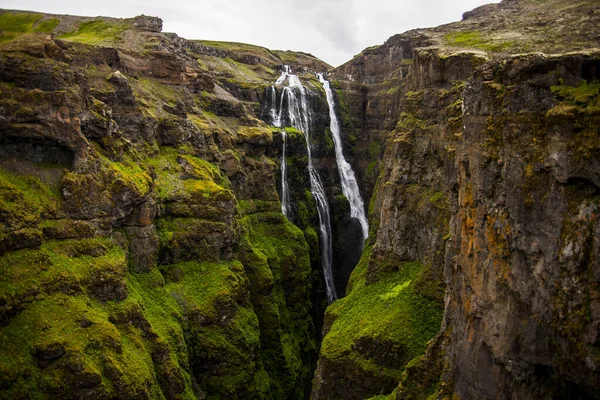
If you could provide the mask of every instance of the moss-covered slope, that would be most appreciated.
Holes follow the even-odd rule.
[[[304,398],[309,390],[316,357],[316,337],[311,296],[318,302],[318,253],[311,252],[305,236],[317,250],[309,216],[304,215],[303,232],[281,215],[278,191],[279,135],[259,119],[264,88],[276,79],[283,62],[307,71],[327,69],[327,65],[307,54],[270,51],[254,46],[194,42],[161,32],[161,20],[145,16],[130,19],[86,18],[0,11],[0,353],[0,397],[13,399],[46,398],[145,398],[150,399],[241,398]],[[301,182],[305,167],[300,156],[297,167],[290,170],[290,178]]]

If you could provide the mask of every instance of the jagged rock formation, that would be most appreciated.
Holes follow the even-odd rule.
[[[317,351],[315,322],[324,303],[318,269],[318,248],[309,210],[303,214],[303,231],[282,217],[277,190],[280,134],[259,119],[265,89],[277,76],[282,63],[300,70],[325,70],[329,66],[307,54],[270,51],[259,47],[232,43],[192,42],[161,31],[161,19],[141,16],[131,19],[85,18],[2,11],[0,21],[0,398],[303,398],[309,389]],[[306,179],[306,161],[299,157],[289,176],[296,182]],[[296,207],[308,209],[305,197]]]
[[[598,398],[598,333],[597,291],[598,259],[598,178],[600,113],[599,102],[600,59],[597,5],[590,1],[567,2],[557,1],[505,1],[466,13],[462,22],[395,35],[380,47],[368,49],[332,72],[357,124],[345,126],[368,147],[387,137],[371,208],[371,247],[353,274],[346,298],[329,308],[325,319],[325,335],[313,386],[313,398],[361,399],[388,393],[377,398],[417,399],[434,398],[492,399],[525,398]],[[434,336],[425,321],[443,302],[432,286],[446,282],[445,311],[440,332],[424,354],[410,361],[410,356],[424,351],[406,338],[406,331],[424,341]],[[397,306],[412,311],[409,295],[432,302],[425,313],[398,315]],[[364,151],[354,162],[364,166],[375,153],[368,157]],[[373,183],[373,174],[363,174],[364,188]],[[406,302],[392,302],[406,294]],[[546,52],[515,55],[536,50]],[[405,278],[412,273],[420,278]]]

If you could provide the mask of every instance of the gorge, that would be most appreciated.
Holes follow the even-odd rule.
[[[600,34],[600,8],[595,0],[505,0],[466,12],[460,22],[395,35],[335,68],[307,53],[275,50],[239,43],[190,40],[163,31],[160,18],[143,16],[126,19],[57,15],[0,9],[0,398],[5,399],[582,399],[600,398]]]

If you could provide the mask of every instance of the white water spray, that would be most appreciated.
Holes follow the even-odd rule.
[[[360,223],[364,241],[368,237],[369,229],[368,221],[365,214],[364,205],[358,186],[354,172],[351,166],[344,157],[340,132],[339,123],[335,111],[335,105],[331,88],[329,82],[324,78],[322,73],[317,75],[325,90],[329,107],[330,121],[330,129],[332,134],[335,150],[336,159],[343,193],[348,200],[350,205],[351,217],[358,219]]]
[[[321,260],[325,281],[328,302],[331,303],[337,299],[334,285],[333,272],[332,238],[329,206],[327,200],[322,182],[317,170],[313,167],[312,160],[310,138],[310,133],[312,125],[312,110],[308,107],[306,90],[300,81],[297,75],[292,74],[289,66],[284,66],[281,76],[277,80],[275,84],[279,85],[288,84],[282,88],[280,101],[277,103],[275,87],[271,87],[271,107],[269,113],[273,125],[278,127],[291,126],[304,133],[308,156],[308,169],[310,181],[311,191],[317,205],[321,243]],[[282,210],[285,214],[283,203],[286,194],[282,193]],[[284,105],[287,100],[287,115],[284,114]],[[284,185],[287,189],[287,183],[282,184],[282,192]]]
[[[287,183],[287,173],[286,150],[286,131],[283,129],[281,130],[283,145],[281,161],[281,186],[282,194],[281,199],[282,209],[282,213],[289,219],[288,211],[289,207],[289,189]]]

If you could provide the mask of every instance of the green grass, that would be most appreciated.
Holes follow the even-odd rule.
[[[105,42],[112,42],[117,41],[121,33],[129,27],[123,23],[109,23],[99,19],[91,21],[85,22],[79,25],[77,30],[63,34],[58,38],[82,43],[91,44],[97,44]]]
[[[500,52],[506,50],[514,45],[513,41],[504,41],[491,39],[486,37],[480,31],[465,31],[461,32],[458,32],[447,34],[444,38],[447,44],[459,47],[470,47],[493,52]]]
[[[57,19],[51,19],[39,22],[43,18],[42,14],[35,13],[15,12],[9,12],[11,11],[0,14],[0,43],[12,40],[24,34],[34,32],[49,33],[61,22]]]
[[[377,342],[388,343],[400,353],[404,363],[425,352],[426,343],[439,331],[443,310],[443,290],[437,282],[430,280],[427,266],[417,262],[396,264],[395,269],[382,275],[377,282],[367,284],[366,278],[368,261],[372,250],[367,246],[359,264],[352,274],[347,291],[347,296],[335,302],[327,309],[327,313],[334,321],[322,344],[321,356],[336,362],[351,362],[361,369],[375,373],[379,371],[395,378],[399,378],[403,368],[396,369],[384,368],[372,359],[356,350],[355,345],[360,339],[368,339]]]
[[[16,12],[5,12],[4,14],[0,14],[0,30],[5,31],[19,33],[27,33],[32,31],[35,23],[43,17],[43,14],[24,13]]]
[[[58,211],[60,207],[60,192],[55,188],[50,187],[34,176],[17,174],[1,169],[0,170],[0,215],[2,215],[3,222],[9,227],[22,228],[20,227],[31,226],[36,223],[43,217],[47,217],[55,215]]]
[[[45,20],[38,23],[38,25],[32,30],[35,32],[47,33],[51,33],[60,23],[60,20],[56,18],[52,18],[52,19]]]

